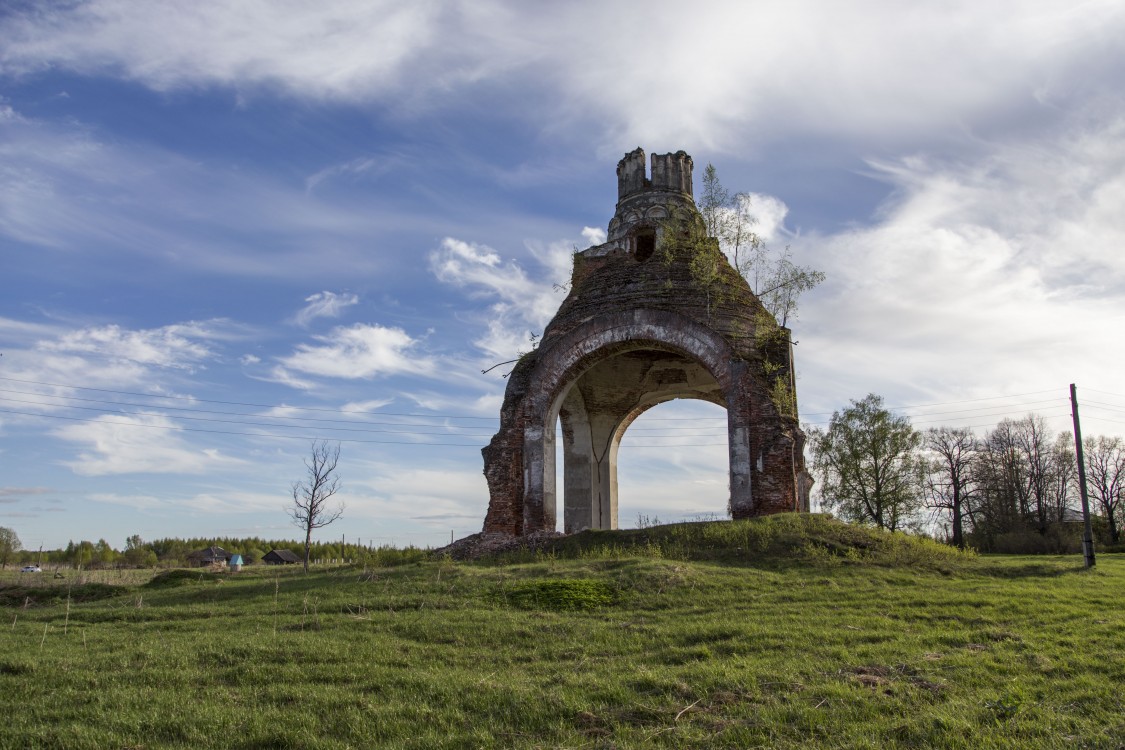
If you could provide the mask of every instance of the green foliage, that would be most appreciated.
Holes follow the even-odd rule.
[[[922,437],[905,417],[897,416],[884,408],[882,398],[873,393],[859,401],[852,401],[850,407],[834,413],[826,431],[814,430],[809,435],[814,456],[813,467],[819,477],[821,494],[828,506],[838,510],[847,520],[893,530],[910,528],[921,505],[921,490],[926,466],[920,454]]]
[[[724,254],[729,257],[736,271],[744,277],[772,317],[786,326],[790,318],[796,318],[800,296],[823,282],[826,275],[821,271],[795,264],[789,246],[780,252],[772,252],[753,230],[757,222],[752,212],[751,197],[748,193],[731,194],[721,183],[714,165],[708,164],[704,171],[702,183],[703,189],[698,204],[704,223],[704,234],[716,239]]]
[[[592,579],[541,579],[521,582],[515,585],[504,589],[502,593],[505,600],[522,609],[541,609],[561,611],[594,609],[612,604],[615,598],[615,593],[612,587],[604,581]]]
[[[0,527],[0,568],[6,568],[9,563],[13,562],[22,545],[16,533],[13,529],[5,527]]]
[[[729,295],[727,284],[731,270],[729,263],[720,251],[716,240],[708,236],[698,217],[674,214],[662,224],[659,234],[658,255],[666,267],[678,263],[686,263],[692,286],[704,295],[707,315],[710,319],[713,308],[727,299]]]
[[[797,418],[797,407],[795,393],[787,378],[778,376],[774,379],[770,386],[769,394],[771,401],[781,415],[793,418]]]
[[[417,563],[429,559],[429,551],[412,546],[401,548],[397,548],[389,546],[382,546],[369,552],[364,558],[365,565],[376,567],[392,567]]]

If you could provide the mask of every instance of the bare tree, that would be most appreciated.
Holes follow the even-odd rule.
[[[304,480],[292,484],[292,504],[288,510],[294,524],[305,531],[304,555],[304,570],[308,573],[312,531],[329,525],[342,515],[345,506],[330,502],[339,489],[340,480],[336,472],[341,447],[322,441],[312,443],[309,457],[304,460],[306,474]]]
[[[958,548],[964,548],[964,520],[968,510],[973,487],[972,480],[972,465],[978,450],[978,441],[972,431],[964,428],[941,427],[928,429],[925,433],[925,446],[933,458],[928,464],[925,484],[928,497],[927,504],[936,511],[949,514],[952,526],[952,541]]]
[[[1088,482],[1107,522],[1111,543],[1117,544],[1120,538],[1120,531],[1116,521],[1125,506],[1125,442],[1119,437],[1087,437],[1083,442]]]

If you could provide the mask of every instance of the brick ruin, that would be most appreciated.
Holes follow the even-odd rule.
[[[562,421],[564,531],[618,528],[617,454],[622,436],[637,417],[655,405],[677,398],[701,399],[726,407],[728,424],[730,511],[734,519],[808,509],[809,478],[803,455],[805,437],[798,425],[789,330],[779,326],[721,252],[717,239],[704,237],[703,222],[692,197],[692,159],[683,151],[651,157],[651,176],[646,175],[644,150],[637,148],[617,163],[618,200],[605,243],[575,253],[570,291],[533,351],[522,357],[510,375],[503,402],[499,431],[482,451],[490,498],[484,533],[518,536],[557,528],[556,420]],[[699,267],[711,268],[710,276],[700,275]]]

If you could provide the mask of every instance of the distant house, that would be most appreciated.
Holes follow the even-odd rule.
[[[277,565],[280,564],[292,564],[301,563],[302,559],[290,550],[286,549],[273,549],[262,557],[262,563]]]
[[[187,555],[188,562],[199,567],[208,567],[214,565],[226,565],[232,555],[220,547],[212,546],[205,549],[193,552]]]
[[[1062,511],[1059,521],[1063,523],[1072,524],[1084,524],[1086,518],[1080,509],[1065,507]]]

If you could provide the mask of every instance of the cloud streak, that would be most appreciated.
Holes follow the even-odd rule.
[[[311,295],[305,299],[306,306],[299,311],[294,318],[294,322],[299,326],[306,327],[314,320],[321,317],[334,318],[340,317],[344,309],[357,304],[360,300],[356,294],[339,294],[329,291],[324,291]]]
[[[165,416],[152,415],[135,417],[118,416],[110,420],[86,422],[62,427],[53,432],[56,437],[83,447],[74,460],[61,462],[77,474],[84,476],[97,476],[131,474],[199,474],[241,466],[244,461],[223,455],[215,449],[201,449],[190,446],[175,432],[177,425]]]
[[[317,344],[300,344],[292,354],[280,359],[284,370],[313,376],[348,379],[365,379],[394,374],[432,375],[436,370],[433,360],[419,351],[418,342],[401,329],[374,324],[361,323],[348,327],[337,327],[328,334],[313,337]]]

